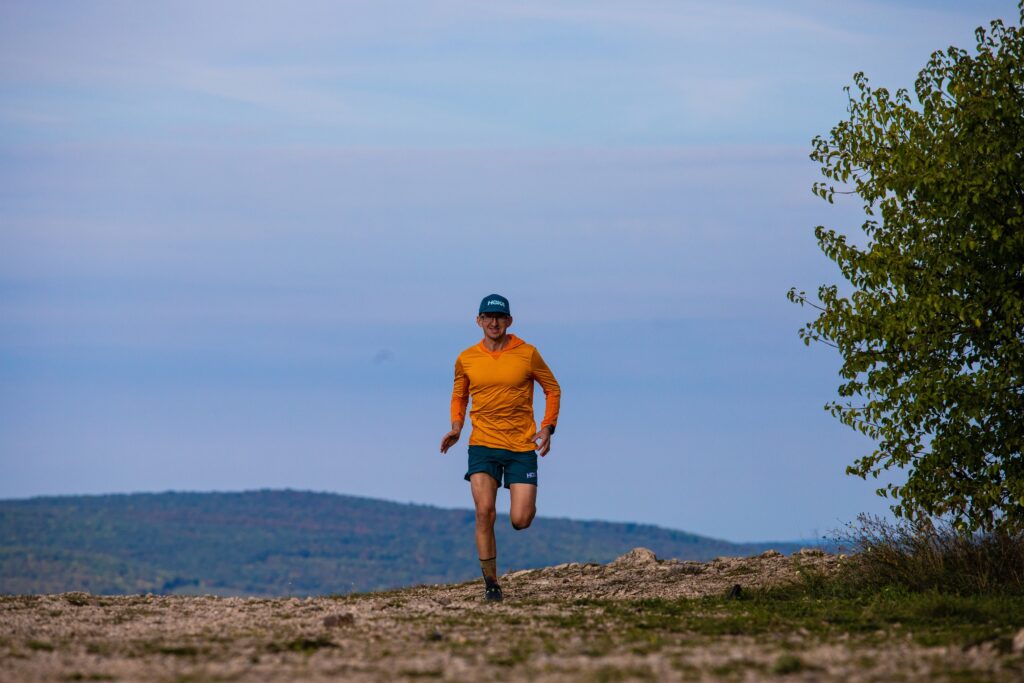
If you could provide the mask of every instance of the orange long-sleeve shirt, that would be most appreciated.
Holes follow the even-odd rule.
[[[495,352],[488,351],[481,342],[461,352],[456,360],[451,409],[451,420],[464,422],[467,406],[472,398],[471,422],[472,428],[469,444],[522,452],[534,450],[537,445],[531,440],[537,431],[533,409],[534,380],[540,384],[545,394],[545,411],[541,426],[556,426],[560,405],[560,387],[554,376],[535,347],[510,334],[506,348]]]

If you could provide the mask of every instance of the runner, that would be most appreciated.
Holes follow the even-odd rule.
[[[471,420],[473,427],[469,441],[468,469],[465,478],[470,484],[476,511],[476,540],[485,587],[485,601],[501,601],[503,596],[497,580],[497,555],[494,531],[496,494],[501,483],[510,490],[510,521],[515,530],[528,528],[536,513],[537,479],[537,455],[544,456],[549,452],[560,406],[560,386],[536,348],[507,332],[513,321],[507,298],[493,293],[482,300],[476,321],[485,334],[479,343],[461,352],[456,360],[451,409],[451,430],[442,438],[440,449],[442,455],[459,440],[465,419],[467,406],[472,398]],[[533,411],[534,380],[540,384],[545,394],[545,414],[538,430]]]

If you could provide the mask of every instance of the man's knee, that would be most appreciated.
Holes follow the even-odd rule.
[[[536,511],[525,514],[520,514],[518,515],[514,514],[510,515],[511,525],[516,530],[522,530],[528,528],[531,524]]]
[[[492,505],[487,507],[478,507],[476,511],[476,522],[478,526],[493,526],[496,518],[496,510]]]

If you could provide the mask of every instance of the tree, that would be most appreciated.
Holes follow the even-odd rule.
[[[963,530],[1024,531],[1024,112],[1024,31],[997,21],[976,30],[976,54],[954,47],[933,53],[915,83],[916,104],[907,91],[871,87],[863,72],[853,76],[854,88],[847,87],[849,116],[824,137],[815,137],[811,156],[827,180],[815,183],[813,191],[831,204],[839,195],[858,195],[866,215],[858,241],[820,225],[814,232],[821,250],[837,264],[848,285],[822,285],[815,304],[804,291],[789,290],[789,300],[818,309],[818,316],[799,331],[804,343],[821,342],[836,347],[842,357],[840,399],[825,406],[835,418],[872,438],[876,447],[847,468],[847,474],[877,478],[884,470],[902,471],[907,480],[877,489],[898,516],[913,519],[945,516]],[[1024,25],[1024,0],[1018,8]]]

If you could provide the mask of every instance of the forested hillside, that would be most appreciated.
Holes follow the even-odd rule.
[[[105,594],[154,593],[235,595],[305,595],[343,593],[466,580],[479,575],[473,539],[474,515],[471,510],[445,509],[333,494],[278,490],[235,493],[173,493],[54,497],[0,501],[0,593],[37,593],[79,590]],[[786,543],[735,544],[648,525],[538,518],[527,532],[513,532],[505,516],[498,521],[500,571],[548,566],[566,562],[607,562],[638,545],[653,549],[661,558],[708,559],[721,555],[750,555],[771,547],[788,553],[798,546]]]

